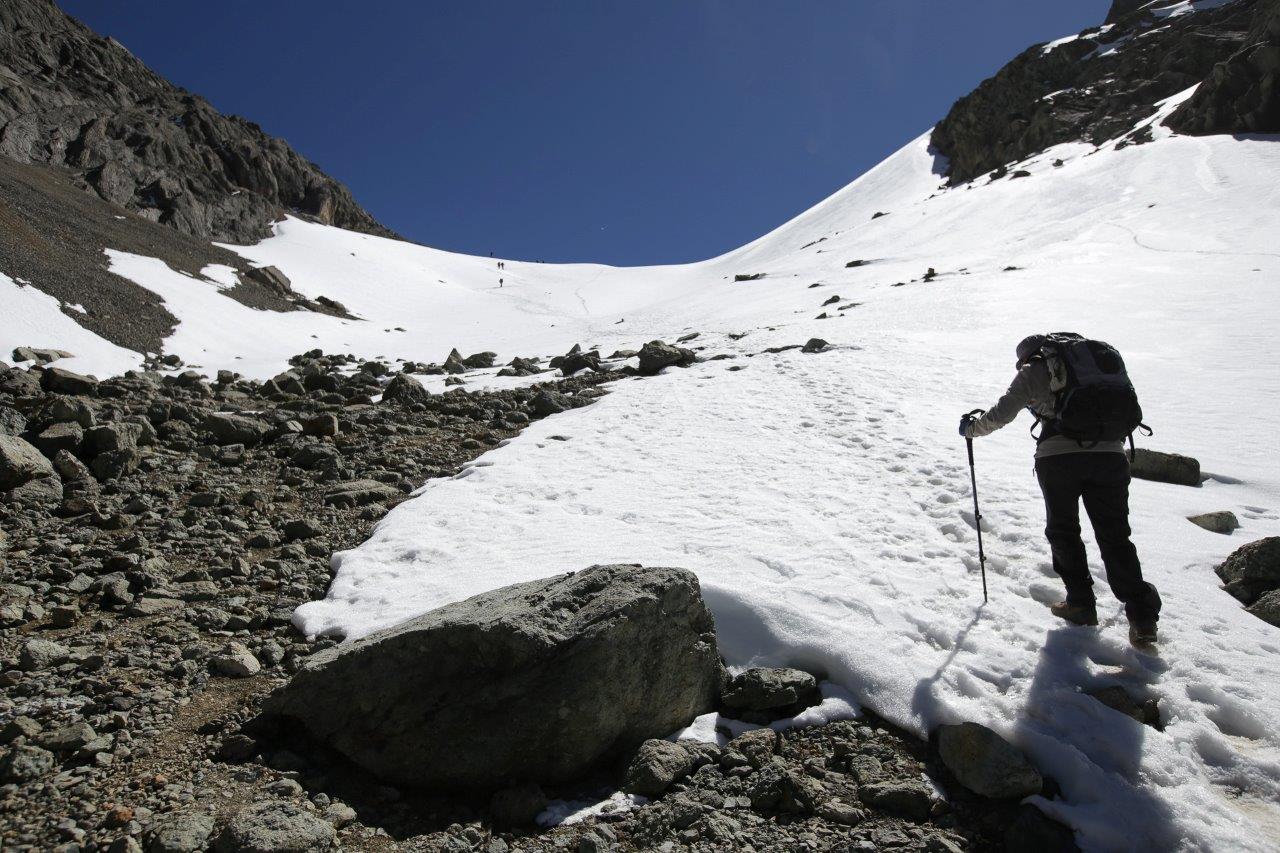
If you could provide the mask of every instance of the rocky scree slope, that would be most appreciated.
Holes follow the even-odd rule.
[[[269,235],[271,224],[286,210],[346,229],[394,237],[355,202],[349,191],[281,141],[243,118],[221,115],[201,98],[176,87],[153,72],[115,40],[99,36],[59,10],[51,0],[7,0],[0,8],[0,154],[22,163],[41,163],[70,167],[87,188],[105,199],[191,236],[241,243],[253,242]]]
[[[1195,95],[1175,111],[1166,124],[1176,131],[1189,134],[1280,133],[1280,0],[1241,0],[1177,14],[1179,3],[1138,3],[1116,0],[1106,24],[1083,31],[1077,38],[1032,46],[956,103],[934,131],[930,142],[949,162],[947,176],[951,185],[963,184],[991,171],[1001,177],[1008,166],[1061,143],[1083,141],[1097,145],[1127,134],[1126,143],[1146,142],[1150,131],[1132,128],[1155,111],[1157,103],[1201,83]]]

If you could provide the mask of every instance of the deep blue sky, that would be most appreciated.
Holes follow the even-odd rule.
[[[63,8],[102,34],[115,36],[151,67],[225,111],[246,116],[287,141],[349,187],[373,216],[410,239],[450,250],[537,260],[631,264],[690,261],[713,256],[755,238],[832,193],[942,118],[952,102],[1029,45],[1102,23],[1110,1],[928,0],[508,0],[364,0],[267,1],[60,0]]]

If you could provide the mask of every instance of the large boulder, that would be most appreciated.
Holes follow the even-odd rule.
[[[0,490],[6,490],[21,486],[29,481],[52,476],[54,471],[51,463],[38,449],[19,437],[0,434]]]
[[[263,723],[291,720],[382,779],[402,786],[492,791],[514,782],[553,784],[576,779],[650,738],[665,736],[713,708],[720,678],[713,618],[703,602],[696,576],[682,569],[610,565],[503,588],[427,613],[400,625],[311,656],[302,670],[265,702]]]
[[[1180,485],[1199,486],[1201,481],[1200,463],[1196,459],[1182,455],[1136,448],[1131,459],[1131,475],[1135,478]]]
[[[671,345],[659,340],[655,340],[647,343],[640,349],[638,370],[640,374],[648,376],[655,375],[665,368],[671,366],[687,366],[694,363],[696,356],[692,350]]]
[[[1265,592],[1280,588],[1280,537],[1268,537],[1245,544],[1233,552],[1215,571],[1226,586],[1227,591],[1247,605],[1251,605]]]

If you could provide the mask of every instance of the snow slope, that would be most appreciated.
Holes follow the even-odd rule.
[[[1037,805],[1075,827],[1088,849],[1266,850],[1280,846],[1280,631],[1258,621],[1221,590],[1211,568],[1241,543],[1280,532],[1280,460],[1271,423],[1280,415],[1280,381],[1271,343],[1280,318],[1280,148],[1274,140],[1172,138],[1158,130],[1156,143],[1119,150],[1064,145],[1022,165],[1033,177],[943,191],[925,136],[813,209],[739,250],[696,265],[623,269],[508,262],[500,289],[496,263],[290,220],[268,241],[236,251],[284,270],[302,294],[339,299],[362,321],[253,311],[219,294],[218,270],[196,281],[148,259],[112,252],[112,267],[160,294],[181,323],[166,349],[193,363],[264,377],[283,369],[287,356],[311,348],[438,361],[452,348],[498,351],[501,357],[562,352],[575,342],[611,349],[698,330],[706,352],[733,355],[651,379],[620,381],[602,402],[539,422],[451,479],[433,480],[380,524],[368,542],[335,558],[337,574],[326,599],[301,606],[294,619],[305,632],[358,636],[490,588],[605,562],[668,564],[696,570],[717,617],[723,649],[731,664],[792,664],[823,671],[861,703],[922,734],[942,721],[979,720],[1021,745],[1063,786],[1064,798]],[[1043,518],[1023,422],[976,444],[992,601],[982,606],[966,457],[954,427],[962,411],[992,404],[1012,376],[1014,343],[1029,332],[1071,329],[1113,342],[1125,355],[1156,436],[1148,446],[1197,455],[1210,477],[1199,490],[1137,481],[1132,490],[1134,541],[1166,603],[1158,655],[1130,649],[1120,607],[1100,588],[1104,624],[1096,630],[1055,625],[1045,606],[1061,594],[1042,537]],[[1164,732],[1141,726],[1081,693],[1111,683],[1160,700]],[[1187,514],[1230,508],[1244,528],[1226,537],[1190,525]],[[834,344],[821,355],[762,351],[816,336]],[[734,274],[764,272],[763,280],[734,283]],[[833,294],[857,307],[821,306]]]

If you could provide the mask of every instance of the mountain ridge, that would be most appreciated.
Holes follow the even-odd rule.
[[[9,0],[0,11],[0,154],[20,162],[65,166],[74,172],[82,187],[115,204],[191,236],[238,243],[252,242],[270,235],[271,225],[286,211],[353,231],[395,237],[356,202],[348,189],[291,148],[286,141],[269,135],[248,119],[220,114],[204,99],[170,83],[145,65],[114,39],[100,36],[56,7],[53,0]]]

